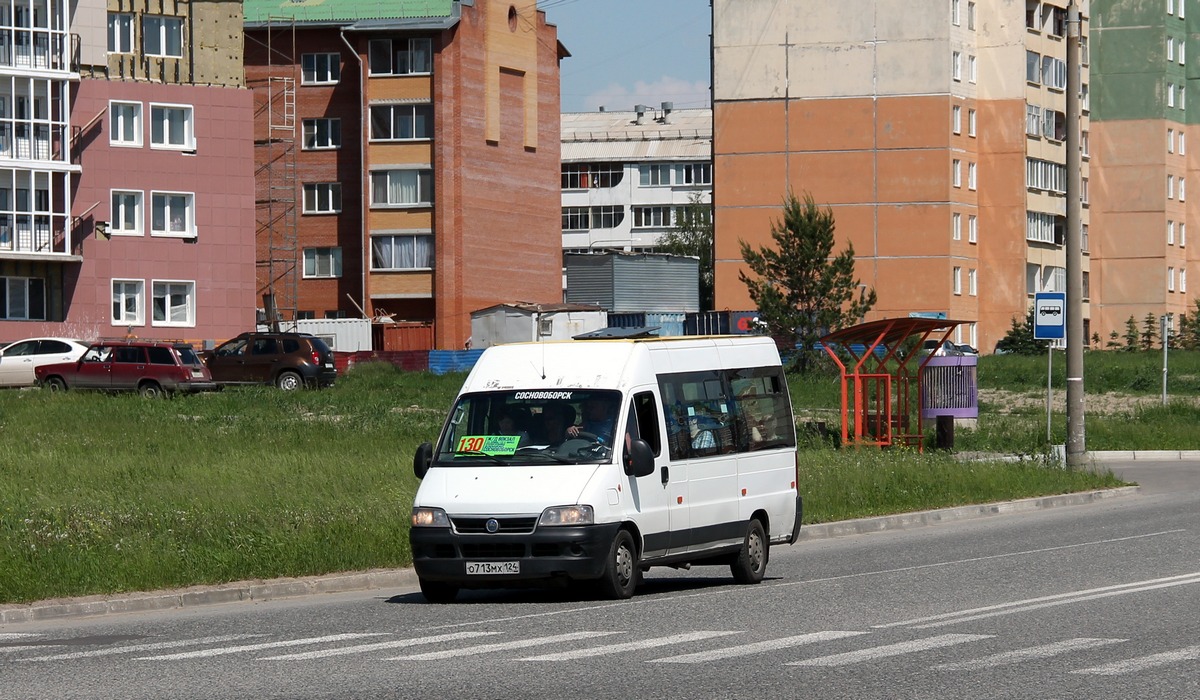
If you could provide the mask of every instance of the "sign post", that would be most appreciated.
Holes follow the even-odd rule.
[[[1033,331],[1035,340],[1063,340],[1066,336],[1066,295],[1062,292],[1040,292],[1035,294]],[[1052,372],[1053,342],[1048,347],[1047,408],[1047,442],[1051,442]]]

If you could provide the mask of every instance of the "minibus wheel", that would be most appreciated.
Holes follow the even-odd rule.
[[[637,560],[637,551],[632,535],[626,530],[619,530],[616,535],[610,549],[605,570],[599,582],[600,593],[609,599],[627,599],[631,597],[639,582],[641,572]]]
[[[756,584],[761,582],[764,577],[769,556],[769,541],[766,537],[762,522],[756,518],[750,521],[742,547],[736,559],[731,565],[731,572],[736,582],[740,584]]]
[[[424,579],[419,579],[420,588],[422,593],[428,602],[436,604],[446,604],[451,603],[455,600],[460,587],[440,581],[432,581]]]

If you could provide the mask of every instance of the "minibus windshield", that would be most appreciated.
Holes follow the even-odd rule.
[[[542,390],[514,390],[468,394],[458,397],[434,459],[439,466],[464,465],[476,466],[554,463],[581,464],[609,463],[613,457],[620,393],[616,391],[581,389],[546,389]]]

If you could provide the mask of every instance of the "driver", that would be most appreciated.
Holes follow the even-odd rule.
[[[555,446],[560,444],[570,437],[568,428],[572,428],[575,420],[575,409],[568,404],[547,405],[543,410],[541,417],[542,436],[550,445]]]
[[[614,418],[609,414],[607,402],[600,398],[592,397],[585,400],[583,404],[583,420],[580,426],[570,426],[567,430],[567,434],[572,437],[576,437],[583,433],[589,433],[595,436],[598,442],[610,446],[614,429]]]

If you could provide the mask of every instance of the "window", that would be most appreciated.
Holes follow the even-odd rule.
[[[1180,247],[1186,247],[1186,224],[1183,222],[1179,222],[1178,227],[1178,243]]]
[[[405,38],[373,40],[369,42],[368,55],[368,70],[371,75],[394,75],[427,74],[432,72],[432,40],[428,38]]]
[[[193,194],[187,193],[152,192],[151,235],[190,237],[195,237]]]
[[[954,159],[952,163],[952,183],[954,187],[961,187],[961,161],[958,159]]]
[[[673,185],[677,186],[704,185],[712,184],[712,168],[711,163],[688,163],[684,164],[649,164],[639,165],[639,186],[643,187],[666,186]]]
[[[561,185],[563,190],[576,189],[597,189],[610,188],[619,184],[623,179],[624,169],[621,163],[594,163],[563,163],[561,170]]]
[[[1036,212],[1027,212],[1027,226],[1026,241],[1054,244],[1056,240],[1055,232],[1056,226],[1056,217],[1051,214]]]
[[[302,85],[335,84],[340,81],[340,55],[336,53],[315,53],[302,55]]]
[[[1175,0],[1167,0],[1167,11],[1168,15],[1174,15],[1174,6]]]
[[[1175,41],[1173,37],[1167,37],[1166,42],[1166,53],[1168,61],[1175,61]]]
[[[193,115],[193,110],[192,106],[151,104],[151,147],[190,149],[194,148]]]
[[[1167,175],[1167,199],[1169,200],[1174,198],[1174,191],[1175,187],[1174,182],[1174,175]]]
[[[1178,61],[1180,65],[1185,65],[1185,47],[1186,45],[1185,40],[1181,39],[1178,45],[1177,52],[1178,57]]]
[[[165,16],[149,15],[143,15],[143,43],[144,53],[149,56],[182,57],[182,31],[183,27],[182,18]]]
[[[952,240],[961,240],[961,213],[952,213]]]
[[[303,277],[308,278],[336,278],[342,276],[342,252],[340,247],[304,248],[304,262]]]
[[[1066,125],[1067,123],[1065,113],[1047,108],[1043,112],[1043,135],[1048,139],[1056,141],[1064,141],[1066,136]]]
[[[968,215],[968,243],[977,243],[977,232],[978,224],[976,215]]]
[[[1082,83],[1080,90],[1080,110],[1086,113],[1090,110],[1090,93],[1088,83]]]
[[[141,123],[142,107],[141,103],[110,102],[109,110],[110,118],[110,144],[124,146],[135,146],[140,147],[142,143],[142,130]]]
[[[669,206],[632,206],[633,220],[632,224],[633,228],[660,228],[674,226],[673,213],[673,208]]]
[[[1185,14],[1186,0],[1179,0],[1178,5],[1178,16],[1181,20],[1185,18]]]
[[[1169,265],[1167,273],[1167,288],[1169,292],[1175,292],[1175,268]]]
[[[407,169],[401,170],[372,171],[371,176],[371,206],[402,205],[430,205],[433,200],[433,171],[428,169]]]
[[[977,57],[971,54],[968,58],[968,81],[973,84],[977,82]]]
[[[1167,223],[1167,245],[1174,245],[1175,239],[1175,222],[1170,220]]]
[[[968,134],[971,138],[976,136],[976,110],[972,109],[968,109]]]
[[[108,43],[107,50],[111,53],[133,53],[134,15],[131,13],[118,13],[110,12],[107,17],[108,25]]]
[[[961,134],[961,119],[962,115],[960,106],[956,105],[952,107],[952,130],[954,134]]]
[[[1085,207],[1089,205],[1089,179],[1085,177],[1081,179],[1081,204]]]
[[[38,278],[12,277],[0,277],[0,318],[11,320],[45,320],[45,280]]]
[[[371,239],[372,251],[372,270],[430,269],[434,268],[434,240],[431,234],[424,233],[411,235],[373,235]]]
[[[112,325],[121,326],[135,325],[139,326],[144,325],[144,282],[140,280],[112,280],[112,312],[111,321]]]
[[[405,105],[394,105],[374,106],[370,107],[371,141],[390,141],[428,139],[433,138],[433,106],[429,104],[407,104]]]
[[[1089,228],[1087,224],[1081,224],[1081,250],[1085,253],[1089,252]]]
[[[1174,153],[1174,129],[1167,129],[1167,153]]]
[[[157,281],[152,282],[152,326],[195,326],[195,283],[191,281]]]
[[[142,235],[142,215],[143,195],[142,191],[112,191],[109,231],[111,235]]]
[[[968,271],[968,296],[977,296],[977,270],[971,267]]]
[[[960,20],[961,0],[951,0],[951,19],[954,26],[960,26]]]
[[[1185,201],[1186,197],[1186,193],[1185,189],[1186,185],[1185,178],[1181,175],[1178,180],[1178,200],[1181,202]]]
[[[1027,112],[1026,117],[1026,134],[1029,136],[1040,137],[1042,130],[1042,124],[1041,109],[1039,106],[1027,104],[1026,108]]]
[[[1080,60],[1082,65],[1089,65],[1090,61],[1087,37],[1080,36],[1079,41],[1079,48]]]
[[[339,213],[342,207],[341,188],[341,183],[306,183],[303,187],[303,210],[305,214]]]
[[[658,164],[654,165],[639,165],[639,185],[643,187],[652,186],[669,185],[671,182],[671,165]]]
[[[1185,85],[1181,84],[1178,87],[1178,107],[1181,109],[1185,109]]]
[[[693,163],[691,164],[678,164],[674,166],[673,171],[674,180],[672,184],[679,185],[712,185],[712,168],[710,163]]]
[[[975,30],[976,6],[976,2],[968,2],[967,9],[967,22],[969,30]]]
[[[1063,194],[1066,187],[1066,169],[1064,165],[1033,158],[1026,158],[1027,170],[1027,188],[1037,190],[1043,190]]]
[[[623,222],[624,216],[624,208],[619,205],[614,206],[572,207],[562,207],[562,227],[564,231],[615,228]]]
[[[977,164],[973,162],[968,164],[968,189],[973,190],[977,190]]]
[[[1179,290],[1182,294],[1187,291],[1187,278],[1186,269],[1181,268],[1179,271]]]
[[[1175,84],[1172,82],[1168,82],[1166,91],[1167,105],[1169,107],[1175,107]]]
[[[952,79],[955,81],[961,81],[962,73],[962,57],[961,52],[955,50],[952,54]]]
[[[1038,84],[1040,77],[1040,69],[1041,57],[1038,53],[1026,50],[1026,78],[1028,83]]]
[[[1178,155],[1185,155],[1186,151],[1186,145],[1185,140],[1186,134],[1181,130],[1178,134],[1177,140],[1178,146]]]
[[[703,458],[707,456],[794,446],[794,431],[787,428],[791,418],[784,374],[776,367],[750,367],[728,370],[667,373],[659,375],[658,380],[667,433],[668,452],[671,460]],[[652,428],[658,421],[642,411],[642,406],[636,406],[640,424]],[[646,408],[654,408],[651,400],[645,404]]]
[[[961,267],[955,266],[953,270],[952,284],[953,288],[953,294],[958,295],[962,295],[961,272]]]
[[[1066,65],[1063,60],[1050,56],[1043,56],[1041,68],[1041,83],[1047,87],[1060,90],[1065,89],[1066,85]]]
[[[341,148],[341,128],[340,119],[336,118],[303,119],[303,150],[316,150]]]
[[[1090,156],[1090,140],[1089,131],[1083,129],[1080,134],[1080,145],[1081,155],[1084,159],[1088,159]]]

